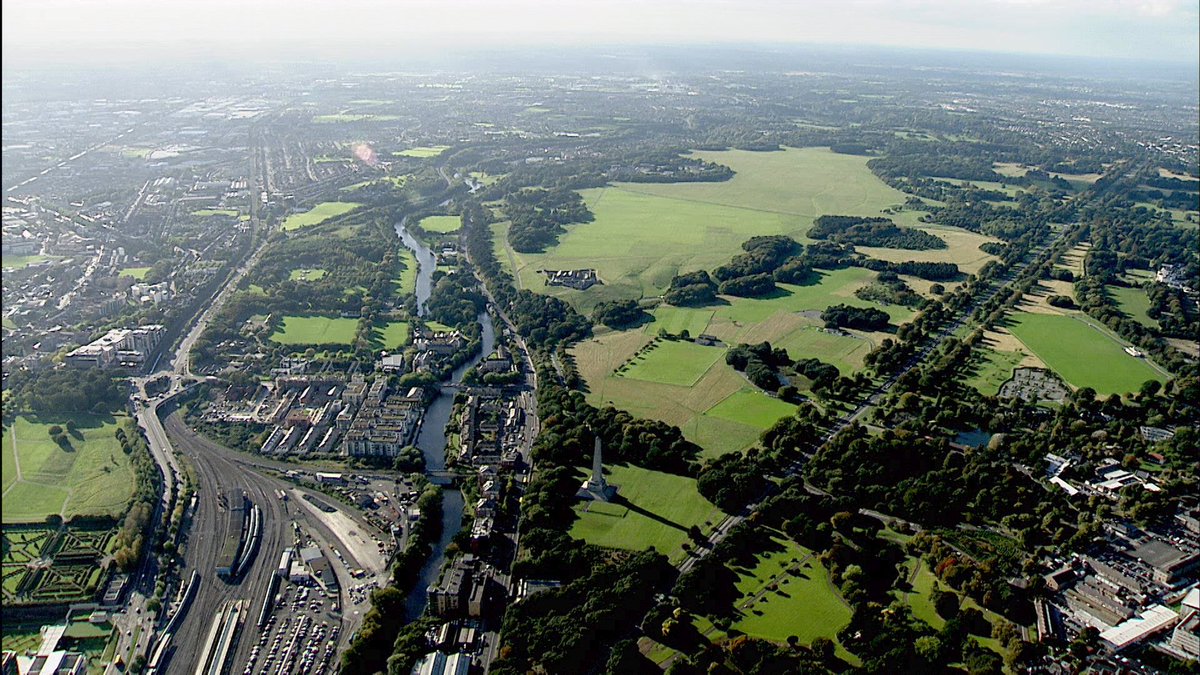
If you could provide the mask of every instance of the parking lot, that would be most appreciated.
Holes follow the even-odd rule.
[[[264,627],[257,642],[251,649],[250,657],[243,671],[243,675],[253,675],[259,673],[289,674],[294,673],[332,673],[336,671],[336,655],[340,626],[340,615],[335,611],[336,601],[325,597],[318,588],[292,584],[285,581],[281,585],[275,610]]]

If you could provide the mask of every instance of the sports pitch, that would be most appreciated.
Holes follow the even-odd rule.
[[[1166,377],[1142,359],[1131,356],[1125,352],[1123,343],[1092,322],[1072,316],[1020,312],[1008,318],[1009,329],[1032,352],[1070,384],[1076,387],[1092,387],[1100,396],[1137,391],[1146,380],[1166,381]]]
[[[284,345],[308,345],[337,344],[348,345],[353,342],[357,328],[357,320],[350,318],[314,316],[284,316],[281,328],[271,336],[271,340]]]

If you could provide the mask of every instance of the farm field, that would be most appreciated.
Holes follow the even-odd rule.
[[[647,351],[636,356],[633,362],[621,376],[640,380],[685,386],[691,386],[724,355],[724,350],[716,347],[701,346],[689,341],[676,341],[664,340],[655,344]]]
[[[397,156],[421,158],[427,158],[436,157],[442,154],[446,150],[451,146],[439,145],[437,146],[423,146],[410,148],[393,153]]]
[[[424,231],[435,233],[450,233],[458,231],[461,227],[461,217],[452,215],[438,215],[426,217],[420,220],[418,224]]]
[[[289,345],[352,344],[357,328],[357,320],[349,318],[314,316],[284,316],[281,328],[271,336],[271,340],[281,344]]]
[[[121,270],[119,274],[121,276],[128,276],[140,281],[144,279],[152,267],[128,267]]]
[[[52,417],[19,416],[3,432],[3,523],[42,522],[48,515],[59,514],[66,518],[76,515],[120,515],[125,509],[135,481],[133,469],[115,437],[116,421],[113,417],[82,414],[65,414]],[[48,428],[56,424],[64,427],[69,419],[76,425],[76,431],[69,435],[73,450],[63,450],[49,437]]]
[[[352,211],[362,205],[354,202],[321,202],[308,211],[290,215],[281,226],[281,230],[288,231],[316,225],[329,219]]]
[[[1086,321],[1070,316],[1021,312],[1007,318],[1008,327],[1017,338],[1048,366],[1074,387],[1092,387],[1100,396],[1136,391],[1144,381],[1152,379],[1163,381],[1167,378],[1143,360],[1129,355],[1123,351],[1123,343]],[[1093,367],[1097,363],[1103,363],[1107,366],[1102,369]]]
[[[1158,329],[1158,323],[1147,315],[1150,306],[1149,298],[1145,289],[1138,287],[1109,286],[1106,290],[1115,301],[1122,312],[1138,323],[1153,329]]]
[[[825,149],[808,148],[759,153],[743,151],[699,152],[694,156],[731,166],[738,174],[726,182],[651,184],[620,184],[580,192],[595,215],[594,222],[570,225],[558,244],[542,253],[522,254],[506,249],[497,258],[508,264],[522,287],[565,298],[586,314],[601,300],[660,296],[675,273],[700,269],[712,269],[730,260],[745,240],[754,235],[785,234],[804,242],[815,217],[826,214],[880,216],[881,210],[902,205],[908,196],[884,184],[866,168],[867,157],[835,154]],[[918,226],[947,240],[949,249],[938,251],[902,251],[891,249],[870,249],[872,254],[886,252],[890,259],[954,261],[970,272],[991,258],[978,250],[978,245],[992,239],[957,229],[918,223],[920,212],[904,211],[891,216],[899,225]],[[539,269],[574,269],[594,267],[605,284],[583,291],[546,287]]]
[[[742,616],[732,627],[746,634],[782,643],[794,634],[801,644],[810,645],[818,636],[834,639],[838,631],[849,623],[852,612],[833,586],[826,570],[809,550],[783,538],[775,538],[778,549],[760,557],[754,569],[739,572],[740,578],[736,588],[744,594],[737,604]]]
[[[571,536],[599,546],[632,550],[644,550],[652,547],[676,561],[683,557],[682,544],[688,540],[688,529],[694,525],[707,534],[723,517],[722,512],[697,492],[694,479],[630,466],[608,465],[608,482],[620,488],[614,502],[582,502],[574,507],[579,517],[570,531]],[[581,482],[587,474],[580,472]]]
[[[327,271],[323,269],[313,268],[300,268],[289,271],[289,280],[296,281],[315,281],[321,279],[326,275]]]
[[[384,349],[393,350],[402,347],[408,343],[409,333],[409,323],[403,321],[387,322],[373,329],[373,339]]]

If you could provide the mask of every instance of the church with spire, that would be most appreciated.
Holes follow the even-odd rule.
[[[598,433],[595,438],[595,447],[592,465],[592,472],[590,478],[583,482],[577,494],[577,498],[582,499],[609,502],[616,494],[618,486],[608,484],[603,474],[602,457],[602,444]]]

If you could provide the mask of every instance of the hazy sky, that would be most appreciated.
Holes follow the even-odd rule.
[[[279,58],[396,55],[420,49],[603,43],[835,43],[1132,58],[1189,62],[1197,60],[1200,14],[1196,0],[458,0],[4,0],[2,30],[5,65],[36,59],[95,62],[143,57]]]

